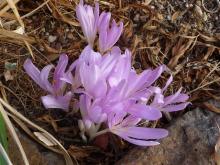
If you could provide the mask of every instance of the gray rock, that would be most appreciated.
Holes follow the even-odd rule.
[[[48,40],[51,44],[52,42],[56,41],[57,37],[58,36],[49,35]]]
[[[196,109],[187,113],[183,116],[176,120],[168,129],[170,133],[168,137],[162,140],[160,145],[154,147],[144,148],[139,147],[134,149],[121,160],[116,165],[215,165],[213,157],[214,147],[216,143],[219,136],[219,131],[217,126],[217,122],[220,126],[220,115],[217,114],[204,109]]]
[[[29,138],[25,133],[21,132],[17,129],[16,130],[17,134],[20,140],[26,154],[29,161],[30,165],[65,165],[65,162],[62,156],[46,149],[42,147],[34,141]],[[13,138],[9,137],[9,156],[12,161],[13,165],[21,165],[25,163],[22,160],[21,155],[16,145],[12,139]]]

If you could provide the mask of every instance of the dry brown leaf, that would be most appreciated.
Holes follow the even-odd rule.
[[[204,102],[203,105],[208,109],[216,113],[220,113],[220,108],[217,107],[212,104],[208,103],[209,102]]]
[[[21,26],[24,28],[24,24],[17,9],[15,2],[12,0],[5,0],[9,3],[8,4],[12,10],[16,17]]]
[[[9,5],[6,5],[6,1],[4,3],[1,4],[0,8],[2,8],[0,11],[0,17],[6,12],[10,9],[10,6]],[[20,0],[14,0],[14,4],[18,3]],[[5,5],[6,5],[6,6]],[[5,7],[4,6],[5,6]],[[3,8],[4,7],[4,8]]]
[[[180,16],[182,12],[178,11],[176,11],[172,16],[171,18],[172,22],[176,21],[179,16]]]
[[[152,0],[144,0],[144,2],[142,2],[142,4],[147,6],[148,5],[150,4]]]
[[[71,145],[68,150],[68,153],[72,156],[79,160],[80,159],[88,157],[92,152],[94,152],[98,151],[97,148],[96,148],[92,146],[79,147]]]
[[[81,159],[89,156],[89,153],[87,152],[83,149],[82,148],[71,145],[69,149],[68,148],[68,152],[69,154],[77,159]]]
[[[55,18],[59,20],[63,20],[62,21],[67,23],[73,26],[79,26],[79,23],[72,20],[61,13],[51,1],[48,3],[52,10],[52,13]]]
[[[173,47],[172,52],[172,56],[173,56],[170,60],[168,64],[169,68],[171,68],[171,69],[175,67],[177,64],[180,58],[184,56],[185,52],[190,49],[190,46],[193,45],[194,41],[193,43],[194,40],[192,39],[188,39],[188,40],[184,38],[180,38],[177,44]]]
[[[10,70],[6,70],[4,73],[5,82],[6,81],[13,80],[14,78],[14,76],[12,75]]]
[[[22,42],[25,41],[26,41],[31,44],[36,43],[36,41],[33,37],[29,37],[24,35],[19,34],[15,32],[3,29],[0,29],[0,35],[6,37],[8,37],[14,40],[18,40]]]
[[[53,130],[54,128],[55,132],[58,132],[58,127],[56,121],[49,115],[45,115],[43,116],[39,118],[38,117],[38,121],[49,123],[51,126],[52,124]]]
[[[53,142],[44,135],[46,134],[39,132],[34,132],[34,135],[41,141],[48,146],[54,146],[57,144]]]

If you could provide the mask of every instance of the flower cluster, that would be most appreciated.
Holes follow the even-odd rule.
[[[123,22],[118,23],[111,19],[111,13],[102,12],[100,15],[98,3],[93,7],[85,4],[81,0],[76,9],[76,14],[82,28],[83,33],[88,44],[82,52],[79,58],[68,67],[68,56],[61,53],[58,63],[55,67],[52,65],[47,65],[40,71],[34,66],[30,59],[27,59],[24,64],[24,68],[28,75],[43,89],[48,92],[48,95],[41,97],[43,104],[46,108],[58,108],[68,111],[70,104],[72,98],[78,99],[78,101],[81,118],[78,122],[81,136],[85,141],[89,137],[91,139],[103,133],[110,132],[119,136],[125,140],[131,143],[142,146],[150,146],[159,144],[156,140],[167,136],[168,132],[164,129],[140,127],[140,121],[151,121],[160,119],[162,116],[162,112],[170,112],[182,110],[190,103],[186,101],[188,99],[188,95],[181,93],[181,89],[172,95],[168,96],[163,95],[172,81],[171,75],[164,87],[161,88],[155,85],[155,81],[160,77],[162,73],[169,69],[163,64],[155,69],[148,69],[139,74],[131,67],[132,56],[130,50],[121,51],[119,47],[114,46],[121,34],[123,29]],[[54,67],[53,78],[52,82],[48,81],[49,74]],[[98,52],[94,51],[95,40],[98,42]]]

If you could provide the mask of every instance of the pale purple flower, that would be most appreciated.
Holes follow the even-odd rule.
[[[89,78],[94,78],[90,77],[84,76],[82,75],[87,73],[84,72],[92,72],[96,73],[96,78],[100,77],[104,79],[109,76],[110,73],[111,75],[112,70],[116,64],[120,55],[121,51],[118,47],[113,47],[111,51],[107,53],[103,56],[99,53],[94,51],[91,47],[90,45],[87,45],[82,52],[80,56],[69,68],[65,74],[63,74],[62,80],[69,83],[73,85],[73,89],[75,89],[81,86],[82,85],[86,85],[86,88],[93,88],[94,84],[95,83],[90,84],[90,83],[85,84],[88,79],[90,82]],[[95,66],[96,70],[91,70],[90,68]],[[83,78],[81,80],[80,76],[81,77]],[[92,80],[95,81],[98,79],[94,80],[96,79]],[[82,80],[83,82],[84,84],[82,84]],[[94,75],[89,75],[92,76]]]
[[[97,32],[99,16],[99,4],[97,3],[95,4],[95,8],[94,8],[89,5],[84,5],[83,0],[81,0],[79,4],[77,5],[76,10],[76,14],[81,26],[83,33],[86,38],[88,43],[92,46],[93,46],[94,42]]]
[[[160,111],[171,112],[182,110],[186,108],[186,106],[190,104],[190,102],[187,102],[187,101],[189,97],[187,94],[181,93],[182,88],[180,88],[177,92],[172,95],[166,96],[163,94],[167,88],[171,83],[173,79],[172,75],[171,75],[166,84],[164,88],[162,89],[155,87],[151,88],[151,89],[154,93],[154,97],[153,102],[149,105],[152,107],[159,109]]]
[[[103,133],[110,132],[131,143],[142,146],[151,146],[159,144],[157,140],[168,136],[168,131],[164,129],[140,127],[140,122],[147,122],[157,120],[162,117],[162,112],[170,112],[182,110],[189,104],[187,94],[181,93],[181,88],[175,93],[166,97],[166,91],[173,79],[171,75],[163,88],[156,86],[156,81],[160,78],[162,73],[169,70],[165,65],[158,66],[156,69],[148,69],[139,74],[132,67],[132,57],[131,53],[127,48],[123,54],[119,47],[114,46],[121,35],[123,28],[123,24],[121,21],[118,26],[114,19],[111,23],[111,13],[102,12],[99,17],[99,6],[97,3],[95,8],[84,4],[82,0],[76,8],[76,13],[84,34],[89,44],[83,50],[79,58],[70,65],[67,70],[68,60],[67,55],[61,55],[58,64],[55,68],[52,82],[49,82],[50,71],[55,67],[52,65],[47,65],[41,71],[33,65],[30,59],[25,60],[24,67],[28,75],[43,89],[49,93],[41,98],[43,103],[46,108],[58,108],[68,110],[70,102],[74,95],[71,93],[77,93],[78,105],[80,109],[81,117],[78,121],[81,136],[86,142],[88,135],[91,139]],[[97,32],[99,35],[98,52],[93,51],[93,47]],[[106,127],[103,131],[103,126]]]
[[[131,115],[127,116],[122,114],[117,115],[113,114],[115,115],[109,115],[108,121],[108,125],[111,132],[119,136],[125,140],[136,145],[143,146],[150,146],[157,145],[160,143],[156,140],[166,137],[168,135],[168,131],[164,129],[155,128],[151,128],[139,127],[137,125],[140,121],[142,119],[133,116]]]
[[[116,22],[114,19],[110,25],[111,15],[111,13],[102,12],[99,18],[98,30],[99,36],[99,51],[103,53],[104,52],[112,48],[119,39],[122,33],[123,29],[123,24],[121,21],[118,26]]]
[[[24,68],[27,74],[43,89],[49,93],[49,95],[45,96],[42,97],[42,101],[45,107],[48,108],[60,108],[66,110],[68,110],[70,100],[72,96],[71,92],[68,92],[64,95],[66,83],[60,79],[63,75],[65,72],[68,62],[68,56],[65,54],[61,54],[58,63],[54,70],[52,83],[49,82],[49,76],[50,72],[54,66],[52,65],[48,65],[44,67],[41,71],[34,65],[30,59],[27,59],[24,64]]]

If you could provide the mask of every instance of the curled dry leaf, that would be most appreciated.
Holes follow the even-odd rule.
[[[55,143],[49,139],[48,139],[44,133],[38,132],[34,132],[34,134],[37,138],[48,146],[53,146],[57,144]]]
[[[98,149],[92,146],[85,146],[79,147],[71,145],[68,150],[68,152],[71,156],[76,158],[77,160],[85,158],[89,156],[90,154],[98,151]]]
[[[14,77],[11,73],[11,71],[7,70],[4,72],[4,75],[5,81],[13,80],[14,78]]]
[[[212,104],[208,103],[209,102],[204,102],[203,104],[207,109],[216,113],[220,113],[220,108],[217,107]],[[219,143],[220,143],[220,142],[219,141]]]

